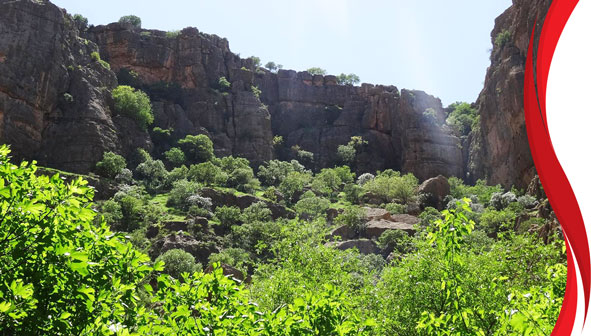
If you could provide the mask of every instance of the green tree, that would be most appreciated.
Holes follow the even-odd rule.
[[[202,162],[210,160],[214,157],[214,153],[213,144],[209,137],[205,135],[202,134],[198,135],[188,135],[183,139],[179,140],[178,143],[189,158],[197,162]]]
[[[306,70],[309,74],[314,75],[326,75],[326,70],[318,67],[313,67]]]
[[[103,155],[103,159],[96,164],[96,170],[99,175],[109,178],[114,178],[126,167],[126,163],[125,159],[121,156],[115,153],[111,152],[104,152]]]
[[[151,105],[149,97],[141,90],[137,90],[129,86],[121,85],[113,90],[112,95],[114,102],[115,112],[119,114],[127,116],[137,121],[142,129],[146,130],[149,125],[152,124],[154,119]]]
[[[451,111],[448,116],[446,123],[451,126],[454,131],[458,134],[464,136],[468,135],[471,131],[476,120],[477,119],[478,111],[469,104],[464,102],[457,102],[450,105],[447,109]]]
[[[359,83],[360,81],[360,77],[355,74],[347,74],[341,73],[341,74],[337,76],[337,83],[341,85],[355,85]]]
[[[126,24],[130,24],[137,28],[141,28],[142,23],[141,19],[137,16],[133,15],[126,15],[128,16],[124,16],[119,19],[119,23]]]
[[[169,150],[165,152],[165,156],[168,161],[175,166],[179,166],[183,164],[186,160],[184,152],[179,148],[175,147],[174,147]]]
[[[24,162],[19,166],[9,163],[9,149],[3,145],[0,149],[0,207],[2,215],[0,226],[0,330],[9,335],[47,335],[100,334],[114,324],[134,325],[137,317],[134,311],[138,304],[134,291],[151,270],[149,257],[135,250],[121,235],[112,233],[103,220],[94,221],[95,213],[91,206],[94,191],[87,186],[87,182],[79,178],[67,184],[57,174],[51,177],[37,176],[35,163]]]
[[[172,249],[165,252],[156,259],[156,262],[161,261],[164,265],[163,272],[177,279],[182,279],[181,275],[184,273],[188,273],[191,274],[197,271],[202,271],[202,265],[196,262],[194,256],[183,250],[179,249]]]

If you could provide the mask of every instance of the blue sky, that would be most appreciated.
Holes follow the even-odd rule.
[[[490,34],[496,17],[511,5],[511,0],[303,0],[296,1],[278,0],[245,1],[241,0],[208,1],[202,0],[103,0],[99,1],[51,0],[71,13],[80,13],[87,17],[91,24],[99,25],[116,21],[123,15],[133,14],[141,17],[145,29],[178,30],[188,26],[197,27],[200,31],[228,38],[232,51],[246,57],[253,55],[260,57],[263,62],[274,61],[289,69],[304,70],[310,67],[322,67],[332,74],[356,73],[362,82],[395,85],[399,88],[419,89],[441,98],[445,105],[458,100],[473,102],[482,88],[491,48]]]

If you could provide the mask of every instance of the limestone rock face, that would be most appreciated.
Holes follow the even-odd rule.
[[[227,40],[216,36],[200,33],[196,28],[186,28],[174,37],[167,36],[165,32],[150,30],[142,31],[128,25],[114,23],[109,25],[95,27],[90,30],[89,37],[99,45],[102,57],[110,63],[113,70],[120,75],[122,70],[136,75],[136,80],[149,88],[148,92],[154,102],[155,122],[153,126],[174,130],[175,139],[181,138],[189,134],[206,134],[212,138],[217,155],[231,155],[245,157],[257,165],[272,158],[272,148],[271,117],[266,107],[255,94],[254,83],[254,73],[244,66],[252,67],[248,60],[243,60],[231,52]],[[231,83],[231,87],[224,87],[219,84],[222,76]],[[162,88],[169,84],[168,92],[157,92],[154,88]]]
[[[445,117],[440,100],[419,91],[398,91],[397,87],[365,85],[358,87],[337,85],[335,76],[313,76],[305,72],[281,70],[276,74],[253,66],[252,61],[241,59],[230,51],[228,41],[213,35],[204,34],[193,28],[185,28],[177,37],[167,37],[164,32],[141,30],[125,25],[111,24],[92,28],[89,35],[99,46],[103,58],[109,61],[114,71],[134,71],[141,82],[153,85],[159,83],[178,83],[180,99],[174,102],[164,100],[155,103],[155,126],[174,129],[177,139],[188,134],[206,133],[213,139],[217,154],[242,156],[258,164],[275,157],[289,160],[289,148],[296,145],[315,154],[314,168],[330,167],[339,160],[336,153],[339,145],[347,144],[352,136],[361,136],[369,143],[362,148],[354,165],[357,171],[372,171],[389,168],[414,173],[422,180],[439,174],[462,177],[464,173],[460,140],[439,126]],[[272,142],[273,134],[284,137],[284,148],[274,153]],[[423,115],[428,108],[435,112],[437,122],[433,122]],[[219,80],[224,77],[231,87],[222,87]],[[258,98],[254,86],[262,91]]]
[[[490,66],[486,74],[485,85],[477,101],[480,118],[480,129],[471,136],[468,169],[468,177],[472,182],[480,178],[487,178],[489,183],[503,185],[506,189],[514,185],[524,189],[535,174],[535,169],[529,147],[526,131],[523,106],[523,91],[526,57],[531,34],[534,28],[539,31],[551,2],[550,0],[514,0],[513,5],[497,18],[491,36],[493,47]],[[496,36],[505,31],[509,32],[511,39],[503,45],[495,45]]]
[[[50,3],[42,1],[19,0],[0,2],[0,142],[10,144],[17,159],[35,159],[41,164],[75,172],[85,172],[92,168],[106,150],[121,151],[117,125],[112,121],[108,104],[109,90],[117,83],[114,74],[91,59],[91,52],[98,50],[96,45],[79,37],[77,29],[63,11]]]

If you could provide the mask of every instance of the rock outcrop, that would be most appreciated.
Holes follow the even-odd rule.
[[[493,42],[505,29],[511,36],[508,42],[494,47],[484,89],[476,104],[480,113],[479,127],[464,144],[443,125],[445,115],[440,100],[421,91],[399,90],[395,87],[365,84],[359,86],[339,85],[335,76],[322,76],[288,70],[275,73],[256,67],[252,59],[243,59],[231,52],[226,39],[187,28],[176,34],[153,30],[144,30],[118,23],[90,28],[81,32],[67,13],[47,1],[17,0],[0,2],[0,143],[11,143],[16,158],[35,159],[44,165],[75,172],[89,172],[105,151],[114,151],[128,156],[139,147],[152,151],[157,156],[187,134],[207,134],[213,139],[217,155],[232,155],[245,157],[257,165],[272,158],[289,159],[293,154],[290,148],[295,145],[314,154],[314,168],[322,168],[338,162],[337,147],[349,141],[352,136],[361,136],[368,142],[360,148],[353,166],[356,171],[374,171],[388,168],[414,173],[421,181],[439,175],[465,177],[470,181],[486,177],[491,183],[524,187],[535,172],[529,151],[522,111],[523,70],[530,33],[536,18],[541,22],[551,0],[518,0],[498,19],[492,34]],[[155,117],[154,127],[174,130],[168,144],[157,143],[153,133],[141,130],[132,120],[113,114],[110,91],[118,84],[134,85],[146,90],[152,98]],[[285,141],[282,147],[273,148],[273,135],[281,135]],[[97,51],[110,65],[110,69],[92,56]]]
[[[125,127],[120,127],[112,117],[109,107],[109,91],[118,83],[113,73],[91,58],[91,53],[99,50],[95,44],[80,37],[73,23],[63,10],[46,1],[1,1],[0,6],[0,142],[11,144],[13,156],[19,159],[36,159],[42,164],[74,172],[88,172],[101,157],[104,151],[122,151],[120,135],[134,131]]]
[[[502,184],[506,189],[514,185],[524,189],[535,174],[535,169],[531,155],[526,130],[523,106],[523,89],[526,58],[532,29],[540,30],[551,0],[514,0],[513,5],[497,18],[491,36],[493,47],[490,66],[487,72],[484,87],[477,101],[480,118],[479,128],[471,135],[469,160],[467,169],[470,182],[480,178],[486,178],[490,184]],[[511,37],[504,42],[500,39],[496,44],[496,40],[503,32]]]

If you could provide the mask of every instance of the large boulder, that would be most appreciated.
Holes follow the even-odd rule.
[[[378,239],[385,231],[398,229],[406,232],[411,236],[415,234],[414,225],[402,222],[396,222],[388,220],[379,219],[373,220],[367,223],[367,227],[365,229],[362,233],[362,237],[373,239]]]
[[[358,239],[354,240],[351,240],[340,242],[335,245],[335,248],[342,250],[352,249],[353,248],[357,248],[360,253],[365,255],[370,254],[379,254],[380,251],[375,241],[367,239]]]
[[[443,201],[446,196],[450,194],[450,185],[446,177],[439,175],[425,181],[419,186],[418,191],[421,201],[421,206],[424,210],[425,207],[433,207],[442,210],[445,206]]]

